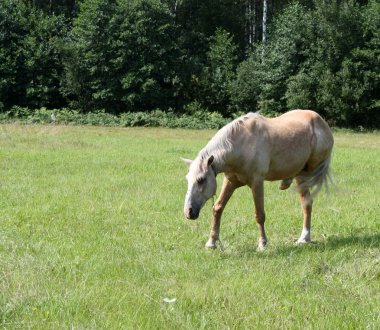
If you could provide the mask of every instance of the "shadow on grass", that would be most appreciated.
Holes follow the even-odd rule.
[[[366,248],[380,248],[380,234],[374,234],[372,235],[358,235],[342,236],[344,237],[337,236],[329,237],[325,243],[327,248],[332,249],[336,249],[341,247],[350,246],[358,246]]]
[[[298,245],[294,242],[287,244],[283,244],[273,247],[269,245],[264,252],[258,252],[255,243],[250,246],[242,245],[240,244],[231,250],[228,247],[225,252],[221,251],[221,256],[229,258],[231,257],[246,258],[267,258],[301,254],[312,252],[319,252],[337,250],[347,247],[352,247],[365,249],[374,248],[380,248],[380,234],[367,235],[363,234],[356,234],[358,235],[342,236],[332,236],[320,241],[313,241],[309,244],[302,245]]]
[[[278,246],[273,251],[268,251],[270,255],[276,256],[277,255],[284,255],[298,253],[309,252],[313,251],[318,252],[337,250],[347,247],[352,247],[365,249],[372,248],[380,248],[380,234],[364,235],[366,234],[358,234],[356,235],[342,236],[336,235],[327,238],[327,239],[320,241],[313,241],[309,244],[299,246],[294,243],[294,244]]]

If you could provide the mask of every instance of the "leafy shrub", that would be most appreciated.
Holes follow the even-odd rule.
[[[10,121],[31,124],[58,124],[81,125],[108,126],[139,127],[156,127],[179,128],[202,129],[216,129],[221,127],[228,123],[230,119],[224,118],[221,114],[214,112],[196,111],[192,114],[185,114],[179,115],[170,111],[166,112],[159,110],[155,110],[151,112],[129,112],[123,113],[118,116],[107,113],[103,110],[87,113],[81,113],[78,111],[66,108],[57,110],[58,109],[49,110],[45,108],[37,109],[33,111],[28,108],[14,106],[9,112],[1,113],[0,122],[8,122]]]

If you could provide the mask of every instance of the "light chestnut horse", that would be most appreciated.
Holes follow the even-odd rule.
[[[223,185],[219,196],[213,207],[213,218],[209,240],[206,244],[206,248],[215,248],[219,237],[221,217],[226,204],[236,188],[246,185],[251,188],[254,200],[259,236],[258,249],[263,250],[267,242],[264,226],[265,219],[264,204],[264,180],[282,180],[279,188],[283,190],[289,188],[294,178],[304,214],[303,229],[300,237],[297,242],[302,243],[310,242],[311,217],[313,197],[329,179],[329,170],[333,141],[333,137],[330,129],[326,122],[315,112],[308,110],[293,110],[275,118],[266,118],[256,113],[249,113],[231,122],[221,129],[217,133],[199,153],[195,160],[182,159],[189,165],[189,171],[187,175],[188,187],[184,205],[184,214],[187,219],[196,219],[205,202],[216,194],[216,174],[223,172],[224,178]]]

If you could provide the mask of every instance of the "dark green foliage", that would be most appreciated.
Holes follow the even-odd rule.
[[[327,118],[330,123],[338,125],[361,125],[374,127],[379,126],[379,97],[376,93],[379,89],[379,4],[375,1],[364,7],[360,7],[353,1],[333,1],[315,0],[313,8],[306,8],[297,3],[291,5],[273,22],[271,34],[272,38],[268,44],[258,46],[246,61],[240,65],[234,85],[233,100],[239,108],[246,110],[250,107],[281,112],[296,108],[312,108]]]
[[[375,127],[380,127],[380,3],[376,0],[318,0],[278,1],[268,0],[267,41],[261,43],[263,31],[263,1],[242,1],[228,0],[208,1],[186,0],[61,0],[53,1],[31,0],[2,0],[0,4],[0,114],[15,108],[30,109],[30,116],[40,118],[40,109],[78,109],[83,113],[95,112],[94,121],[112,124],[110,117],[128,112],[125,122],[131,125],[170,125],[186,114],[205,121],[214,119],[200,117],[201,112],[232,118],[235,113],[262,110],[265,114],[274,115],[295,108],[310,108],[316,110],[333,125]],[[84,121],[91,122],[91,113]]]
[[[371,20],[371,13],[376,10],[379,15],[379,5],[374,2],[361,12],[359,7],[352,1],[347,1],[340,4],[333,2],[327,4],[323,1],[317,1],[316,9],[312,14],[313,19],[316,23],[311,36],[307,39],[317,41],[310,44],[311,51],[305,62],[300,65],[301,69],[296,76],[292,77],[286,94],[289,107],[298,107],[305,103],[300,102],[300,97],[308,98],[312,107],[321,113],[334,124],[341,125],[362,125],[374,127],[380,124],[379,119],[378,95],[374,92],[379,90],[379,51],[373,42],[373,36],[379,29],[379,24]],[[372,23],[368,24],[369,19]]]
[[[231,85],[235,77],[235,73],[237,62],[237,49],[230,35],[226,30],[218,29],[210,41],[210,48],[207,54],[207,62],[200,79],[198,82],[199,94],[199,99],[202,100],[202,106],[210,110],[211,111],[218,112],[225,116],[231,115],[231,111],[230,107],[231,101]]]
[[[178,50],[175,43],[176,37],[169,13],[168,8],[157,1],[152,0],[120,2],[116,1],[94,0],[88,0],[83,3],[80,14],[74,22],[73,35],[66,62],[66,76],[64,88],[65,93],[73,100],[73,104],[87,111],[99,108],[105,108],[109,111],[119,113],[124,111],[151,110],[158,107],[166,108],[176,105],[175,100],[180,82],[176,69],[179,65],[176,61]]]
[[[269,110],[280,112],[284,112],[286,108],[285,94],[287,86],[287,79],[291,76],[296,73],[298,64],[303,61],[306,47],[305,36],[306,10],[300,5],[296,3],[287,8],[282,14],[274,23],[271,34],[273,37],[269,43],[260,45],[255,48],[248,59],[239,66],[233,92],[234,100],[238,107],[245,111],[252,109]]]
[[[51,15],[53,14],[58,15],[62,14],[69,18],[75,16],[77,12],[79,4],[82,0],[29,0],[25,2],[27,2],[38,8],[42,10],[46,13]]]
[[[42,106],[55,107],[64,105],[64,101],[59,89],[63,67],[61,59],[61,43],[66,34],[67,28],[65,20],[59,16],[51,16],[50,18],[19,0],[0,2],[0,107],[9,107],[15,104],[23,106],[38,107]]]

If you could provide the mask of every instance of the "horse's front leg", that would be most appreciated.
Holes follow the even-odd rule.
[[[224,179],[220,194],[218,198],[213,207],[213,219],[211,225],[210,237],[205,246],[206,248],[215,249],[216,247],[216,243],[219,239],[220,227],[221,217],[226,204],[232,195],[235,189],[240,186],[238,183],[231,180],[225,176]]]
[[[265,221],[264,200],[264,184],[263,180],[259,179],[255,179],[251,187],[254,199],[256,218],[257,226],[258,224],[259,233],[258,250],[263,251],[267,243],[267,239],[264,226]]]

